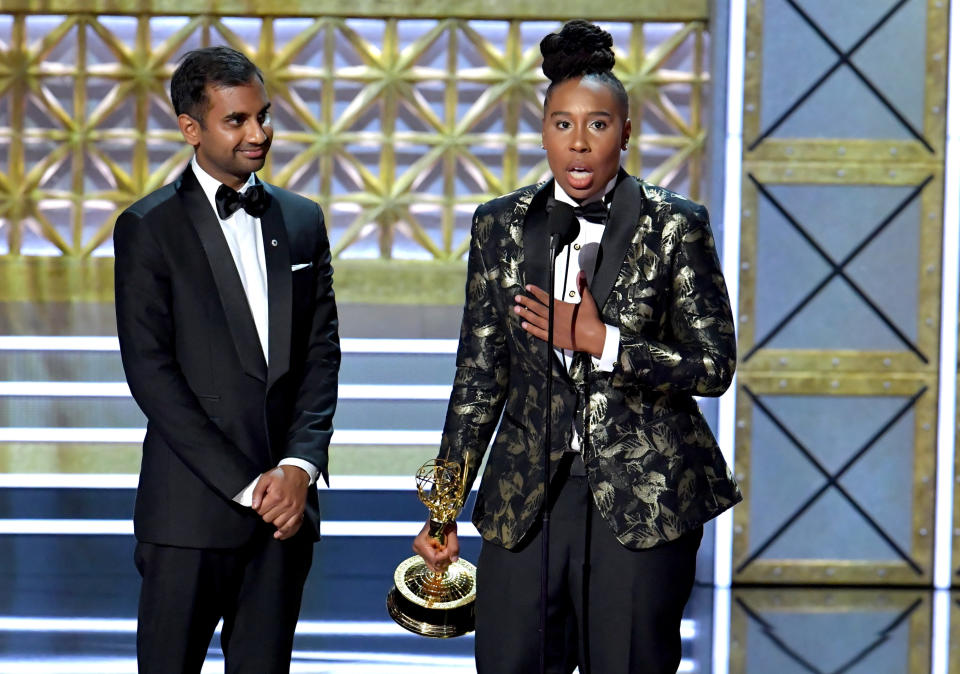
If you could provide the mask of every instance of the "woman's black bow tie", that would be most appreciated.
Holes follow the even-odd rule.
[[[221,184],[216,193],[215,198],[216,209],[221,221],[229,218],[238,210],[242,208],[253,217],[259,218],[265,213],[268,202],[268,197],[262,183],[255,183],[242,193]]]
[[[582,219],[594,224],[604,224],[608,213],[608,208],[602,200],[596,200],[585,204],[575,206],[573,209],[575,215],[578,219]],[[547,200],[546,208],[548,212],[552,209],[555,202],[555,198],[551,196]]]

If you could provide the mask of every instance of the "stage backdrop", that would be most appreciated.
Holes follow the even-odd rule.
[[[548,169],[539,141],[543,79],[537,42],[564,18],[583,15],[583,3],[566,0],[543,7],[527,2],[332,2],[164,0],[7,0],[0,14],[0,221],[0,301],[108,300],[112,297],[110,233],[117,213],[137,198],[175,177],[191,156],[178,133],[168,95],[169,78],[180,56],[189,49],[222,42],[245,52],[262,68],[273,104],[275,142],[263,174],[266,179],[317,199],[327,213],[337,264],[337,291],[344,301],[460,303],[471,213],[479,202],[541,179]],[[667,0],[655,2],[615,2],[590,7],[590,16],[612,30],[618,50],[618,73],[630,93],[635,133],[625,162],[628,170],[700,198],[706,133],[705,109],[707,0]]]
[[[739,323],[740,364],[737,415],[736,470],[749,500],[735,511],[734,579],[740,582],[826,584],[887,584],[928,585],[932,583],[945,136],[947,3],[937,0],[822,2],[815,0],[751,0],[748,5],[744,115],[744,161]]]
[[[397,2],[146,0],[4,0],[0,6],[0,335],[114,336],[111,230],[118,212],[147,192],[175,178],[189,159],[168,98],[169,77],[182,53],[207,44],[229,44],[247,53],[262,69],[273,104],[275,140],[263,177],[317,199],[325,210],[335,254],[335,285],[346,337],[455,337],[464,294],[465,256],[473,210],[481,201],[543,178],[548,168],[540,144],[541,102],[546,83],[540,71],[539,40],[569,17],[583,16],[583,3],[563,0],[543,9],[525,2]],[[87,342],[22,341],[0,349],[0,470],[8,472],[137,473],[144,418],[125,390],[115,340]],[[634,134],[625,160],[629,170],[708,202],[707,155],[711,102],[709,8],[707,0],[621,1],[590,8],[591,16],[614,34],[620,75],[630,95]],[[435,452],[452,374],[450,343],[416,354],[417,345],[346,344],[332,463],[338,474],[409,474]],[[420,399],[399,398],[416,387]]]

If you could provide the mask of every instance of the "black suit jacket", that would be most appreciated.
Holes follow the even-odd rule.
[[[269,368],[266,362],[238,272],[217,218],[190,167],[173,183],[158,190],[129,207],[118,218],[114,232],[116,312],[123,365],[132,394],[148,419],[134,519],[138,541],[187,547],[237,547],[248,541],[263,523],[256,513],[231,499],[261,473],[288,456],[313,462],[327,480],[327,454],[336,402],[340,354],[332,279],[331,256],[322,213],[314,202],[277,187],[265,185],[270,201],[262,223],[268,283],[269,327]],[[298,536],[319,537],[317,489],[309,489],[305,522]]]
[[[590,291],[606,324],[620,327],[620,344],[612,372],[596,370],[587,353],[576,353],[570,372],[550,353],[553,381],[551,457],[554,471],[571,442],[574,424],[584,440],[582,448],[594,503],[620,541],[632,549],[648,548],[680,537],[741,500],[741,493],[693,396],[719,396],[729,385],[737,362],[732,314],[705,209],[679,195],[623,174],[616,188],[601,242],[601,253]],[[553,180],[543,185],[528,186],[478,207],[474,218],[468,262],[468,276],[455,379],[439,455],[465,465],[468,485],[474,481],[490,439],[499,422],[474,508],[473,521],[486,540],[508,548],[518,545],[537,520],[543,504],[544,411],[548,408],[543,380],[548,367],[546,344],[525,331],[512,308],[528,282],[548,288],[548,235],[545,201],[553,191]]]

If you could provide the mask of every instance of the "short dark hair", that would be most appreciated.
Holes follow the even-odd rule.
[[[170,87],[171,98],[176,116],[186,114],[198,121],[202,127],[208,104],[205,88],[208,84],[214,87],[229,87],[247,85],[255,75],[263,84],[264,80],[262,73],[243,53],[226,46],[213,46],[190,51],[184,55],[172,77]]]

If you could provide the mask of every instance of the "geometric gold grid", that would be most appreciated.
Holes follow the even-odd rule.
[[[376,6],[385,16],[362,6],[352,15],[330,1],[292,10],[289,3],[220,3],[216,12],[204,1],[115,3],[109,15],[97,15],[98,2],[80,0],[60,15],[32,13],[28,1],[0,15],[0,150],[7,160],[0,163],[0,261],[35,256],[85,260],[111,256],[111,229],[117,213],[145,193],[173,179],[191,156],[177,130],[168,92],[169,78],[183,52],[203,45],[226,43],[248,54],[262,70],[273,105],[275,140],[263,177],[317,200],[326,212],[335,256],[344,259],[407,259],[459,264],[468,244],[470,216],[477,203],[542,178],[548,171],[540,140],[541,102],[546,83],[540,71],[539,38],[558,27],[570,8],[564,3],[532,22],[519,3],[459,10],[456,18],[427,15],[403,2]],[[624,159],[627,170],[700,197],[707,125],[703,112],[709,75],[705,59],[707,3],[686,1],[602,9],[603,25],[615,35],[618,74],[629,92],[635,137]],[[18,274],[34,267],[15,264]]]
[[[844,17],[811,0],[761,0],[749,3],[746,54],[738,339],[740,358],[737,403],[736,472],[748,502],[734,510],[734,582],[780,584],[930,584],[932,579],[941,260],[947,24],[945,3],[923,0],[860,1],[833,7]],[[878,54],[896,35],[907,36],[898,43],[899,72]],[[771,270],[770,256],[792,262]],[[761,527],[757,516],[778,509]],[[894,512],[883,490],[896,495]],[[837,529],[841,510],[849,529]],[[898,457],[898,464],[885,465],[884,456]],[[872,542],[859,550],[851,539]]]

